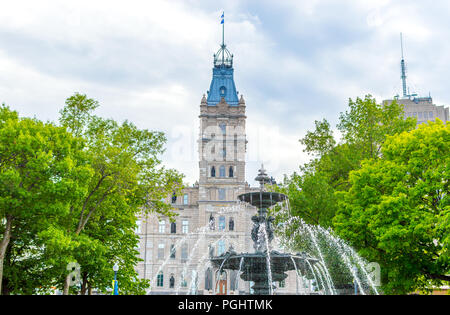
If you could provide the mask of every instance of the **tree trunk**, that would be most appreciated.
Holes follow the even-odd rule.
[[[88,275],[87,272],[84,272],[83,275],[82,284],[80,294],[82,295],[86,295],[87,290],[88,286],[88,282],[87,279]]]
[[[4,260],[6,252],[7,247],[8,247],[11,236],[11,228],[13,219],[12,215],[7,215],[6,218],[6,225],[5,230],[3,234],[3,238],[1,242],[0,243],[0,296],[2,293],[2,288],[3,272]]]
[[[63,295],[68,295],[69,293],[70,284],[71,276],[69,273],[65,278],[63,291]]]

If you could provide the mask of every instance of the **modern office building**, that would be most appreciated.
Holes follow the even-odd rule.
[[[401,64],[402,96],[396,95],[394,99],[386,100],[382,103],[389,104],[395,100],[404,106],[404,118],[413,117],[417,118],[417,125],[430,121],[435,121],[437,118],[444,122],[450,121],[449,114],[449,108],[442,105],[440,106],[434,104],[431,95],[427,97],[418,97],[418,95],[414,93],[410,94],[407,84],[406,64],[403,53],[403,41],[401,35],[401,51],[402,55]]]

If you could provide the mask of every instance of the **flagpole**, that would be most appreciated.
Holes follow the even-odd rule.
[[[222,18],[222,25],[223,29],[222,40],[222,48],[226,47],[225,46],[224,41],[224,13],[223,11]],[[225,52],[223,48],[222,53],[222,64],[224,64],[224,56]]]

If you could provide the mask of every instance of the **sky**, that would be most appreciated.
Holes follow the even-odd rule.
[[[68,0],[12,1],[0,0],[0,103],[5,103],[24,116],[56,121],[66,99],[77,91],[99,101],[98,115],[120,121],[129,120],[140,128],[164,131],[168,140],[162,160],[167,167],[175,168],[186,175],[186,183],[193,184],[198,178],[198,162],[197,141],[199,130],[199,108],[201,97],[208,90],[212,76],[213,56],[221,42],[220,16],[225,10],[225,39],[228,49],[234,54],[235,82],[239,93],[245,97],[247,108],[247,180],[251,185],[262,162],[269,173],[281,182],[284,174],[290,174],[309,159],[298,140],[314,127],[314,121],[325,118],[335,127],[340,113],[346,110],[348,99],[372,94],[379,102],[401,93],[400,64],[400,31],[403,35],[410,91],[426,96],[430,93],[437,105],[450,105],[450,91],[447,77],[450,72],[450,20],[450,2],[445,0],[422,1],[382,0],[226,0],[148,0],[144,1]]]

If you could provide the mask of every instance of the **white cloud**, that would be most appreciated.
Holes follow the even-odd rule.
[[[324,118],[335,123],[339,112],[345,110],[347,99],[370,93],[379,99],[391,97],[399,91],[399,33],[404,32],[409,81],[415,89],[427,94],[430,89],[439,103],[450,104],[450,97],[445,78],[450,68],[448,57],[450,45],[447,41],[449,30],[446,14],[450,5],[446,2],[372,0],[368,1],[298,0],[268,1],[233,1],[180,0],[122,1],[103,0],[29,1],[16,0],[1,3],[0,11],[0,102],[5,102],[24,115],[55,120],[65,99],[77,90],[101,101],[100,115],[121,120],[126,118],[141,127],[166,131],[169,141],[164,159],[167,165],[186,173],[188,182],[193,183],[198,177],[197,147],[199,103],[202,95],[210,87],[212,56],[221,40],[220,12],[226,10],[226,41],[235,56],[235,78],[238,90],[247,98],[249,149],[247,178],[251,183],[260,163],[264,161],[269,172],[280,180],[282,175],[297,170],[299,164],[307,160],[298,141],[317,120]]]

